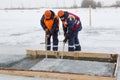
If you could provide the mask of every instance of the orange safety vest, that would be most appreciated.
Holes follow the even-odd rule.
[[[55,15],[53,19],[48,20],[44,19],[44,22],[45,24],[49,31],[50,30],[51,30],[54,23],[54,19],[57,18],[59,22],[59,19],[57,15]],[[58,25],[59,27],[59,23],[58,21]]]

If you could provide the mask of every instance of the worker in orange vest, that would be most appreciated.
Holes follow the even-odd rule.
[[[43,15],[40,21],[42,27],[45,32],[45,35],[46,39],[45,40],[46,44],[46,48],[47,50],[51,50],[51,36],[53,40],[53,51],[57,51],[58,49],[58,38],[59,24],[59,17],[51,10],[46,10]]]

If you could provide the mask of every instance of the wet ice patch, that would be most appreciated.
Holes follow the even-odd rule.
[[[27,56],[23,55],[1,55],[0,58],[0,67],[8,67],[12,65],[12,64],[17,62],[25,58]]]
[[[116,66],[112,63],[102,62],[89,61],[75,60],[58,59],[57,59],[44,59],[37,64],[30,69],[33,70],[40,70],[53,71],[66,72],[73,73],[88,74],[97,75],[108,76],[112,76],[114,71],[114,66]]]

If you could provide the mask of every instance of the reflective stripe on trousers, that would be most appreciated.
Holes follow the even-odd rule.
[[[53,51],[57,51],[58,49],[58,45],[53,45]]]
[[[74,45],[68,45],[68,51],[74,51]]]
[[[51,45],[46,45],[47,49],[47,50],[51,50]]]

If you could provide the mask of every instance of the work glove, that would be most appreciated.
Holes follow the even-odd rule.
[[[47,40],[50,36],[49,34],[46,34],[45,38],[46,37]]]
[[[46,31],[46,35],[50,35],[50,31]]]
[[[46,35],[50,34],[50,32],[47,28],[45,29]]]
[[[59,27],[57,26],[55,30],[58,31],[59,31]]]
[[[45,30],[46,32],[49,31],[47,28]]]
[[[45,29],[46,35],[45,37],[48,38],[50,37],[50,31],[47,29]]]
[[[66,37],[63,41],[65,44],[67,42],[67,38]]]

